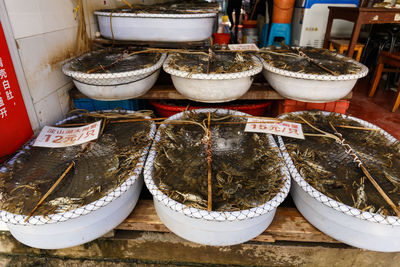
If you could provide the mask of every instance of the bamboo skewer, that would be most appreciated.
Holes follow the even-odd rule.
[[[330,126],[331,126],[335,133],[339,138],[347,153],[349,153],[353,158],[354,162],[358,163],[358,167],[362,170],[365,175],[373,185],[375,188],[384,199],[391,207],[399,218],[400,218],[400,212],[397,207],[389,197],[379,185],[376,181],[371,175],[366,168],[349,144],[345,142],[345,140],[342,136],[342,134],[337,131],[333,124],[329,122]]]
[[[86,72],[88,74],[101,70],[103,70],[105,72],[107,68],[111,67],[118,63],[119,62],[123,59],[123,55],[120,56],[120,57],[111,63],[107,65],[104,66],[100,64],[99,67],[94,68]]]
[[[211,164],[212,160],[211,145],[211,132],[210,128],[211,120],[211,115],[209,111],[208,116],[207,135],[207,154],[208,174],[208,206],[207,210],[210,211],[212,211],[212,182]]]
[[[313,64],[327,72],[331,74],[331,75],[338,76],[338,73],[335,72],[327,68],[320,63],[317,62],[313,59],[308,56],[303,52],[299,50],[297,50],[298,54],[306,59],[307,59],[307,61]]]
[[[362,130],[375,131],[379,131],[379,129],[371,128],[367,128],[355,126],[345,125],[339,125],[336,127],[344,128],[353,129]]]
[[[45,194],[36,205],[34,208],[24,220],[24,222],[26,222],[31,218],[34,213],[38,208],[54,190],[58,185],[64,178],[75,164],[75,160],[81,156],[86,151],[89,146],[89,145],[91,142],[88,143],[87,142],[83,150],[75,156],[74,160],[71,162],[67,168],[61,175],[57,180]]]
[[[129,8],[133,9],[133,6],[126,0],[122,0],[122,2],[126,4],[128,7],[129,5]]]
[[[68,173],[75,164],[75,163],[73,160],[68,167],[57,180],[52,186],[40,200],[36,205],[34,208],[24,220],[24,222],[26,222],[31,218],[33,214],[37,209],[45,200],[54,190],[57,186],[63,179]]]
[[[301,52],[298,48],[296,49],[289,47],[289,50],[300,56],[304,58],[309,62],[314,65],[331,74],[331,75],[338,76],[339,74],[327,68],[320,63],[317,62],[302,51]]]

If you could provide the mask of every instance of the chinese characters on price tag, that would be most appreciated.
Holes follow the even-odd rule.
[[[267,133],[284,136],[301,139],[304,139],[304,135],[303,133],[301,124],[297,123],[281,121],[261,119],[255,118],[248,118],[247,123],[245,128],[245,132],[252,132]]]
[[[87,125],[81,127],[67,128],[53,127],[45,126],[40,133],[35,142],[32,146],[45,147],[49,147],[53,148],[64,147],[82,144],[93,140],[97,139],[100,131],[101,121],[97,121],[97,122]]]

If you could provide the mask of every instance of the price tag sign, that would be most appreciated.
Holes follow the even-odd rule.
[[[272,120],[264,119],[252,118],[248,118],[245,129],[245,132],[250,132],[267,133],[295,138],[304,139],[304,135],[302,129],[302,125],[298,123],[289,122]]]
[[[81,144],[97,139],[100,131],[101,121],[97,121],[97,122],[87,125],[80,127],[65,128],[45,126],[42,130],[39,135],[32,146],[43,147],[58,148],[63,147],[72,146]]]
[[[228,48],[231,50],[250,50],[257,51],[260,49],[254,44],[228,44]]]

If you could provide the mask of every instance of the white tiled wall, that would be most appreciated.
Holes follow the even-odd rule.
[[[38,34],[43,33],[43,24],[38,1],[34,0],[30,1],[22,0],[5,0],[6,7],[15,38],[17,39],[29,36]]]
[[[75,39],[78,23],[74,16],[74,10],[77,0],[4,0],[14,37],[18,45],[18,50],[24,73],[37,117],[41,127],[47,124],[53,124],[65,116],[69,107],[69,101],[68,90],[73,87],[71,80],[62,74],[61,69],[62,63],[75,55],[74,51]],[[86,14],[87,28],[88,34],[90,23],[93,37],[97,29],[96,20],[92,11],[104,8],[113,8],[125,5],[121,0],[83,0]],[[133,4],[150,4],[169,1],[167,0],[127,0]]]
[[[62,64],[68,59],[75,56],[74,50],[76,33],[78,24],[74,16],[75,0],[4,0],[14,37],[18,45],[18,50],[24,73],[37,117],[41,127],[47,124],[52,124],[64,117],[69,110],[69,105],[70,101],[68,91],[74,86],[70,79],[62,74],[61,69]],[[107,0],[104,6],[104,0],[86,0],[85,10],[88,9],[88,13],[87,18],[91,17],[93,35],[96,30],[95,21],[91,14],[94,10],[104,8],[113,8],[115,5],[114,1]]]
[[[62,113],[58,91],[56,91],[47,96],[34,104],[35,108],[39,121],[39,122],[42,126],[45,125],[50,125],[59,120],[62,119],[63,115]]]

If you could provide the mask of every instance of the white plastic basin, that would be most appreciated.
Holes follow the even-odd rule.
[[[153,173],[154,169],[153,164],[156,155],[155,144],[154,143],[149,153],[144,170],[144,177],[146,185],[153,196],[155,209],[161,221],[175,234],[187,240],[205,245],[224,246],[237,244],[245,242],[257,236],[266,230],[272,221],[277,208],[287,195],[290,188],[290,176],[285,166],[280,170],[284,173],[285,181],[280,191],[274,198],[260,206],[246,210],[227,212],[208,211],[184,205],[170,198],[158,189],[153,180]],[[248,115],[245,113],[219,109],[216,113],[221,114],[227,114]],[[212,112],[217,111],[214,109],[198,109],[190,112]],[[167,120],[173,120],[180,119],[184,113],[178,113]],[[277,147],[272,137],[269,135],[270,145]],[[158,131],[155,138],[155,142],[160,140],[160,132]],[[164,124],[159,127],[164,127]]]
[[[163,53],[157,63],[149,67],[137,70],[113,73],[89,73],[71,70],[71,62],[80,58],[75,59],[63,65],[62,70],[64,74],[72,78],[77,89],[90,98],[100,100],[123,100],[138,97],[146,93],[155,83],[159,75],[160,69],[167,55]]]
[[[28,246],[43,249],[58,249],[70,247],[82,244],[97,239],[116,227],[132,212],[138,200],[143,183],[143,179],[141,175],[142,167],[147,155],[150,145],[144,149],[140,158],[132,175],[123,182],[119,187],[100,199],[71,211],[46,215],[48,216],[33,216],[26,222],[24,222],[26,215],[18,215],[2,210],[0,212],[0,217],[2,221],[6,223],[12,235],[20,242]],[[155,135],[156,126],[152,124],[149,135],[151,138]],[[57,124],[60,124],[76,117],[76,116],[63,120]],[[24,148],[30,149],[29,145]],[[5,169],[0,169],[1,172]]]
[[[337,201],[323,194],[311,186],[298,172],[284,145],[282,138],[279,137],[279,144],[287,166],[294,181],[291,190],[292,197],[297,208],[304,217],[313,225],[321,231],[335,239],[347,244],[360,248],[377,251],[388,252],[395,252],[400,251],[400,218],[393,216],[384,217],[377,213],[373,213],[357,209]],[[395,138],[383,130],[376,126],[360,119],[340,114],[341,116],[350,118],[361,123],[364,127],[377,129],[386,136],[390,142],[396,142]],[[332,113],[328,112],[322,112],[327,116]],[[294,112],[294,114],[302,114],[302,112]],[[279,118],[284,119],[285,115]]]
[[[199,41],[205,40],[211,36],[216,17],[216,13],[184,14],[167,14],[123,13],[113,12],[95,11],[94,14],[97,15],[100,32],[102,36],[109,39],[137,41],[153,41],[176,42]],[[112,25],[110,22],[112,19]]]
[[[73,80],[76,87],[79,91],[90,98],[98,100],[123,100],[138,97],[146,93],[150,89],[151,89],[157,80],[160,70],[156,70],[156,71],[152,73],[144,78],[140,80],[125,84],[117,85],[92,85]]]
[[[126,192],[105,206],[90,213],[62,222],[37,225],[28,225],[7,223],[7,225],[12,235],[20,242],[28,246],[43,249],[60,249],[74,246],[89,242],[102,236],[110,231],[120,224],[133,210],[140,194],[143,183],[142,177],[137,177],[135,181]]]
[[[175,69],[171,67],[169,63],[172,55],[168,57],[163,66],[164,71],[170,74],[175,88],[180,93],[187,98],[199,102],[214,103],[229,102],[238,99],[248,91],[253,81],[253,77],[263,69],[261,63],[254,55],[252,58],[255,67],[249,70],[237,73],[219,74],[192,74],[188,72]]]
[[[294,72],[276,68],[265,61],[263,63],[263,75],[270,85],[283,97],[299,101],[319,103],[330,102],[338,100],[350,93],[358,79],[368,75],[368,68],[362,64],[351,59],[351,61],[361,67],[361,71],[356,74],[352,74],[335,76],[327,74],[328,75],[319,75]],[[343,56],[337,55],[339,57]]]

